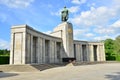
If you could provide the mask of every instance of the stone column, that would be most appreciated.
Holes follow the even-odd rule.
[[[80,44],[80,61],[83,61],[83,57],[82,50],[82,44]]]
[[[76,44],[76,61],[80,61],[80,45],[78,44]]]
[[[55,48],[55,42],[51,40],[50,43],[50,63],[54,63],[55,61],[54,60],[55,50],[56,46]]]
[[[88,54],[86,55],[88,56],[88,60],[90,63],[90,53],[91,55],[90,50],[90,44],[87,45],[88,50],[87,48],[88,52],[87,50]]]
[[[57,54],[57,49],[56,42],[54,42],[55,48],[55,52],[54,57],[55,63],[58,63]]]
[[[104,45],[101,44],[101,61],[105,61],[105,56]]]
[[[33,63],[33,35],[31,35],[31,63]]]
[[[100,45],[98,43],[97,48],[97,61],[100,61]]]
[[[100,43],[99,47],[100,46],[99,52],[100,50],[99,58],[100,56],[100,61],[102,61],[103,52],[102,51],[102,45]]]
[[[38,47],[37,52],[38,58],[37,61],[39,65],[41,63],[40,58],[40,49],[41,51],[40,44],[40,37],[38,37]]]
[[[11,33],[11,41],[10,54],[10,64],[14,64],[14,59],[13,61],[14,57],[14,52],[13,54],[14,50],[14,33]]]
[[[38,41],[38,37],[36,37],[36,44],[35,42],[36,46],[36,52],[35,59],[36,57],[35,62],[35,63],[39,64],[38,63],[39,58],[38,60],[39,57],[39,47],[38,47],[39,45]]]
[[[26,62],[26,34],[27,33],[23,32],[23,36],[22,49],[22,64],[25,64]]]
[[[45,62],[45,39],[43,37],[42,42],[42,58],[44,64]]]
[[[77,62],[76,55],[77,53],[76,44],[74,44],[74,57],[76,60]]]
[[[89,44],[89,51],[90,61],[93,62],[94,60],[94,54],[93,49],[93,45]]]
[[[86,48],[87,52],[86,50],[87,61],[89,61],[90,60],[89,55],[89,46],[90,45],[86,44]]]
[[[50,44],[49,51],[49,63],[52,63],[52,41],[50,40],[49,46]]]
[[[105,51],[104,44],[104,42],[102,47],[103,49],[102,53],[103,51],[102,55],[103,53],[103,61],[106,61]]]
[[[31,36],[28,32],[27,34],[27,39],[26,44],[27,42],[26,47],[26,62],[27,64],[31,63]]]
[[[43,44],[42,44],[43,42],[42,38],[39,37],[39,64],[43,63],[43,57],[42,59],[43,49],[42,48]]]
[[[61,43],[61,48],[60,52],[61,62],[62,64],[62,59],[64,56],[64,50],[63,43]],[[55,51],[56,51],[56,50],[55,49]]]

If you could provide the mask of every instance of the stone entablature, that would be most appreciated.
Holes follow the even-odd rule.
[[[77,62],[78,61],[105,61],[104,44],[100,42],[94,42],[81,41],[73,40],[73,32],[72,25],[69,23],[65,22],[61,24],[56,28],[55,28],[53,33],[49,35],[45,34],[35,30],[27,25],[23,25],[13,26],[11,29],[11,43],[10,60],[10,64],[37,64],[54,63],[61,63],[63,62],[63,58],[75,58]],[[59,31],[58,32],[58,33],[55,32]],[[59,32],[60,31],[62,32]]]

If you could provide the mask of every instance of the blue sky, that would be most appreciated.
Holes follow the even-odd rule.
[[[67,20],[73,24],[74,34],[74,39],[80,40],[91,41],[97,41],[104,40],[108,38],[116,39],[114,38],[120,35],[120,0],[0,0],[0,49],[9,49],[10,47],[10,30],[11,26],[15,25],[26,24],[41,32],[48,34],[53,31],[53,30],[57,25],[61,23],[60,12],[63,8],[65,6],[69,9],[70,13],[69,14],[69,20]]]

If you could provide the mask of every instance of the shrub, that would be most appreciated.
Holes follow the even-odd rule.
[[[9,56],[7,55],[8,56],[2,55],[0,55],[0,64],[9,64]]]

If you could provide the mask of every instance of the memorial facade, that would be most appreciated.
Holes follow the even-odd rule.
[[[83,41],[73,40],[73,27],[71,23],[65,22],[63,22],[57,26],[52,33],[48,35],[35,30],[27,25],[23,25],[13,26],[11,29],[11,43],[10,60],[10,64],[40,64],[57,63],[62,63],[67,61],[71,61],[75,60],[77,62],[88,62],[101,61],[105,61],[105,54],[104,47],[104,43],[100,42],[93,42]]]

